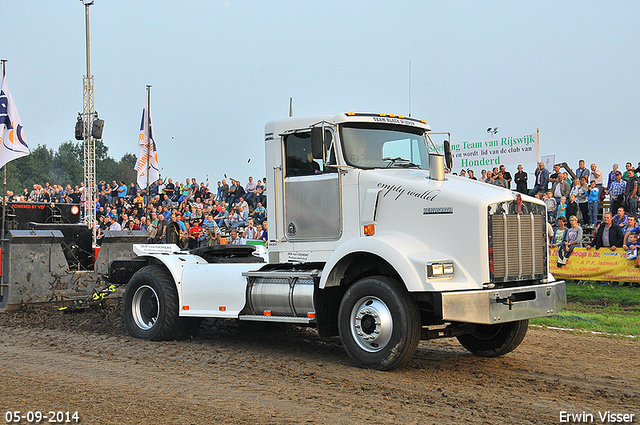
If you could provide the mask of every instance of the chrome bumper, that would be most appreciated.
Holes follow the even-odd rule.
[[[556,281],[549,283],[523,287],[488,290],[446,292],[441,293],[442,299],[442,311],[443,321],[448,321],[483,324],[493,324],[556,315],[566,304],[566,288],[565,281]]]

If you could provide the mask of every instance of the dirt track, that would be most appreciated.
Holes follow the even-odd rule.
[[[124,332],[118,303],[113,303],[106,309],[96,309],[82,313],[64,314],[49,308],[0,315],[0,421],[4,421],[6,410],[78,411],[82,423],[202,424],[207,423],[252,424],[313,423],[324,424],[389,423],[407,424],[452,423],[496,424],[507,423],[559,424],[561,411],[594,414],[594,423],[600,423],[598,412],[635,413],[634,422],[640,424],[640,342],[532,329],[516,352],[500,358],[488,359],[471,356],[454,340],[423,341],[409,367],[388,373],[354,368],[337,339],[322,342],[313,330],[293,327],[239,327],[234,321],[205,321],[202,332],[194,340],[158,343],[133,339]]]

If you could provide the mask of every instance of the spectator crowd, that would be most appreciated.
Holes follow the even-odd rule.
[[[229,185],[225,179],[219,181],[213,191],[203,182],[198,183],[195,178],[186,179],[184,183],[174,183],[172,178],[158,180],[149,185],[149,190],[142,189],[135,183],[101,181],[97,186],[96,219],[95,223],[97,242],[101,243],[105,230],[139,230],[148,232],[149,243],[176,243],[184,248],[193,248],[221,243],[244,244],[248,240],[261,241],[266,244],[268,239],[268,229],[266,205],[266,178],[256,181],[250,176],[244,187],[239,180],[231,179]],[[34,184],[32,191],[24,189],[22,194],[16,196],[12,191],[7,191],[7,200],[17,202],[47,202],[84,204],[85,183],[74,186],[45,183],[45,185]]]

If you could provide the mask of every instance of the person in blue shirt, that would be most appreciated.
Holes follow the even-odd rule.
[[[127,186],[125,182],[123,181],[122,180],[117,190],[118,194],[118,198],[124,199],[126,197],[127,193]]]
[[[205,217],[204,224],[205,233],[207,238],[207,242],[208,246],[220,243],[220,230],[216,222],[215,222],[211,213],[207,213]]]
[[[599,206],[599,194],[600,190],[596,185],[596,181],[592,180],[588,190],[587,191],[587,198],[590,220],[590,224],[594,226],[597,224],[597,217]]]
[[[259,201],[252,215],[253,219],[255,220],[256,224],[260,224],[264,221],[266,220],[266,210]]]
[[[269,244],[268,243],[268,222],[266,221],[265,220],[262,224],[262,231],[259,239],[265,242],[265,245]]]

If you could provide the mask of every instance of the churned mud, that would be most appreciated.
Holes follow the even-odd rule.
[[[339,339],[320,340],[313,329],[289,326],[244,325],[228,320],[206,320],[199,335],[189,341],[151,342],[129,338],[123,326],[119,300],[109,300],[106,306],[73,313],[62,313],[49,305],[0,315],[0,424],[8,411],[77,412],[82,424],[344,424],[379,423],[416,424],[447,423],[498,424],[558,424],[570,414],[593,414],[595,423],[600,423],[599,413],[634,414],[633,421],[640,424],[640,342],[531,328],[522,345],[515,352],[500,358],[481,358],[471,355],[453,339],[422,342],[407,368],[386,372],[355,368],[341,347]]]

